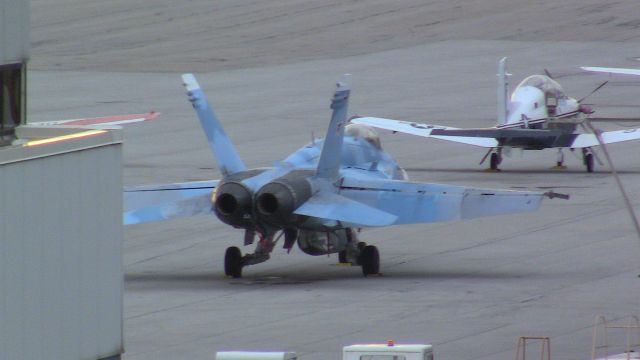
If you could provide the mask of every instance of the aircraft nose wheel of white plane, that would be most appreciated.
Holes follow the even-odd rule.
[[[362,250],[360,257],[360,262],[362,269],[363,275],[365,276],[379,274],[379,266],[380,268],[379,259],[379,252],[376,246],[370,245],[366,245]]]
[[[240,249],[237,247],[228,247],[225,254],[224,267],[226,276],[234,278],[241,278],[242,274],[242,266],[243,268],[242,259],[242,255]]]

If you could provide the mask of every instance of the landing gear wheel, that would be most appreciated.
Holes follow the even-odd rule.
[[[499,157],[497,153],[492,153],[490,157],[490,169],[495,171],[498,170],[499,161]]]
[[[242,255],[240,249],[237,247],[230,247],[226,249],[225,258],[225,262],[224,266],[225,270],[225,274],[229,277],[236,278],[241,278],[242,274]]]
[[[360,262],[362,267],[362,271],[364,276],[378,274],[379,272],[379,252],[376,246],[368,245],[363,248],[360,257]]]
[[[584,162],[588,173],[592,173],[594,169],[594,163],[593,154],[589,153],[584,156]]]
[[[358,242],[357,246],[360,251],[362,251],[367,245],[367,243],[365,242]]]
[[[347,254],[346,250],[345,250],[338,252],[339,262],[339,263],[344,264],[348,262],[347,259]]]

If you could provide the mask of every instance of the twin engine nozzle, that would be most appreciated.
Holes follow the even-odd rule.
[[[253,192],[241,182],[231,181],[227,181],[218,186],[215,191],[214,195],[212,199],[214,206],[214,210],[218,218],[226,224],[239,228],[253,228],[254,221],[252,216],[253,208]]]
[[[265,224],[278,228],[282,228],[300,225],[306,220],[306,216],[294,214],[295,210],[311,197],[311,186],[306,177],[286,176],[263,185],[254,195],[250,189],[240,182],[230,181],[222,183],[217,189],[213,199],[215,212],[220,220],[235,227],[244,228],[255,228],[256,223]]]

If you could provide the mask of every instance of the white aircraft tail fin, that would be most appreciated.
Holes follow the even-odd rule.
[[[507,78],[509,74],[506,73],[506,62],[507,58],[505,57],[499,61],[498,74],[497,105],[497,124],[500,125],[507,123],[508,109],[507,105],[508,87],[508,82]]]

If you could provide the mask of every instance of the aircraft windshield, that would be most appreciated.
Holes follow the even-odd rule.
[[[544,92],[547,97],[555,97],[556,99],[567,98],[567,96],[564,91],[562,87],[559,83],[545,75],[533,75],[524,79],[518,86],[518,88],[526,86],[536,87],[537,88]]]
[[[350,124],[345,127],[345,136],[348,136],[356,138],[362,138],[364,139],[378,149],[381,149],[381,142],[379,136],[376,131],[372,128],[365,125],[357,124]]]

